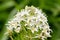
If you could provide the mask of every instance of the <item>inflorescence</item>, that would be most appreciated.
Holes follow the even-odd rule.
[[[14,33],[12,32],[21,33],[19,32],[23,30],[23,26],[24,27],[28,30],[30,30],[33,35],[35,32],[39,32],[40,29],[40,33],[34,34],[36,35],[31,38],[38,38],[42,40],[44,40],[48,38],[46,37],[51,37],[50,33],[51,31],[50,26],[48,25],[46,16],[42,11],[42,10],[37,8],[33,6],[30,7],[26,6],[24,10],[23,8],[22,10],[17,12],[17,13],[13,18],[9,20],[7,24],[6,23],[8,32],[9,34],[9,32]],[[29,38],[28,34],[26,37],[28,37]]]

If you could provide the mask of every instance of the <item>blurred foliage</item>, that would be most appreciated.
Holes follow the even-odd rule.
[[[43,11],[44,12],[46,13],[48,17],[46,18],[48,18],[48,22],[51,27],[51,28],[53,31],[53,33],[51,33],[52,37],[47,39],[50,40],[60,40],[60,0],[0,0],[0,40],[4,40],[6,39],[2,39],[4,35],[2,34],[4,34],[5,26],[4,25],[7,20],[10,13],[11,13],[11,16],[9,17],[12,17],[14,12],[15,14],[16,12],[16,10],[20,10],[24,8],[26,5],[31,6],[32,5],[36,7],[41,8]],[[6,37],[5,36],[5,38],[6,38]]]

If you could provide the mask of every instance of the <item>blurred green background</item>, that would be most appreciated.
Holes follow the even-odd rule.
[[[5,29],[4,25],[8,18],[9,14],[11,14],[10,18],[15,12],[16,14],[16,10],[20,9],[18,10],[20,10],[26,6],[26,5],[31,6],[32,5],[39,8],[43,10],[43,12],[45,12],[48,17],[48,22],[51,27],[51,28],[53,31],[53,33],[51,33],[52,37],[47,39],[50,40],[60,40],[60,0],[0,0],[0,39],[1,39],[4,31],[4,27]]]

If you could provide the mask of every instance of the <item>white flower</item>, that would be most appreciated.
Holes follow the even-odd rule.
[[[38,30],[42,31],[36,36],[32,38],[39,38],[43,40],[45,40],[45,38],[50,37],[51,37],[50,33],[51,29],[50,29],[48,24],[47,21],[46,15],[42,12],[42,10],[37,8],[33,6],[30,7],[26,6],[24,10],[23,8],[20,13],[20,11],[18,12],[17,13],[13,18],[8,21],[7,25],[7,29],[13,32],[14,30],[16,33],[20,33],[21,29],[23,30],[23,27],[25,27],[30,30],[34,35],[35,31],[38,32],[40,31]],[[28,26],[28,27],[27,28],[27,26]]]
[[[19,33],[21,28],[19,27],[14,30],[14,31],[18,33]]]
[[[36,31],[38,32],[38,29],[32,26],[33,27],[27,28],[30,29],[33,34],[35,30]]]

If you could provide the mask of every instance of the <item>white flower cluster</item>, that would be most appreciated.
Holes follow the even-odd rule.
[[[21,27],[25,26],[28,30],[32,30],[31,31],[34,35],[34,32],[38,32],[38,30],[41,30],[40,34],[35,34],[37,35],[33,38],[41,38],[39,39],[44,40],[48,37],[51,37],[50,33],[51,29],[50,29],[48,24],[47,21],[46,15],[43,13],[41,9],[38,9],[33,6],[30,7],[26,6],[25,9],[22,9],[21,12],[17,12],[17,13],[14,17],[13,19],[12,17],[12,19],[8,21],[7,28],[8,30],[12,32],[15,31],[16,33],[20,33],[21,29],[22,30],[24,29]]]

